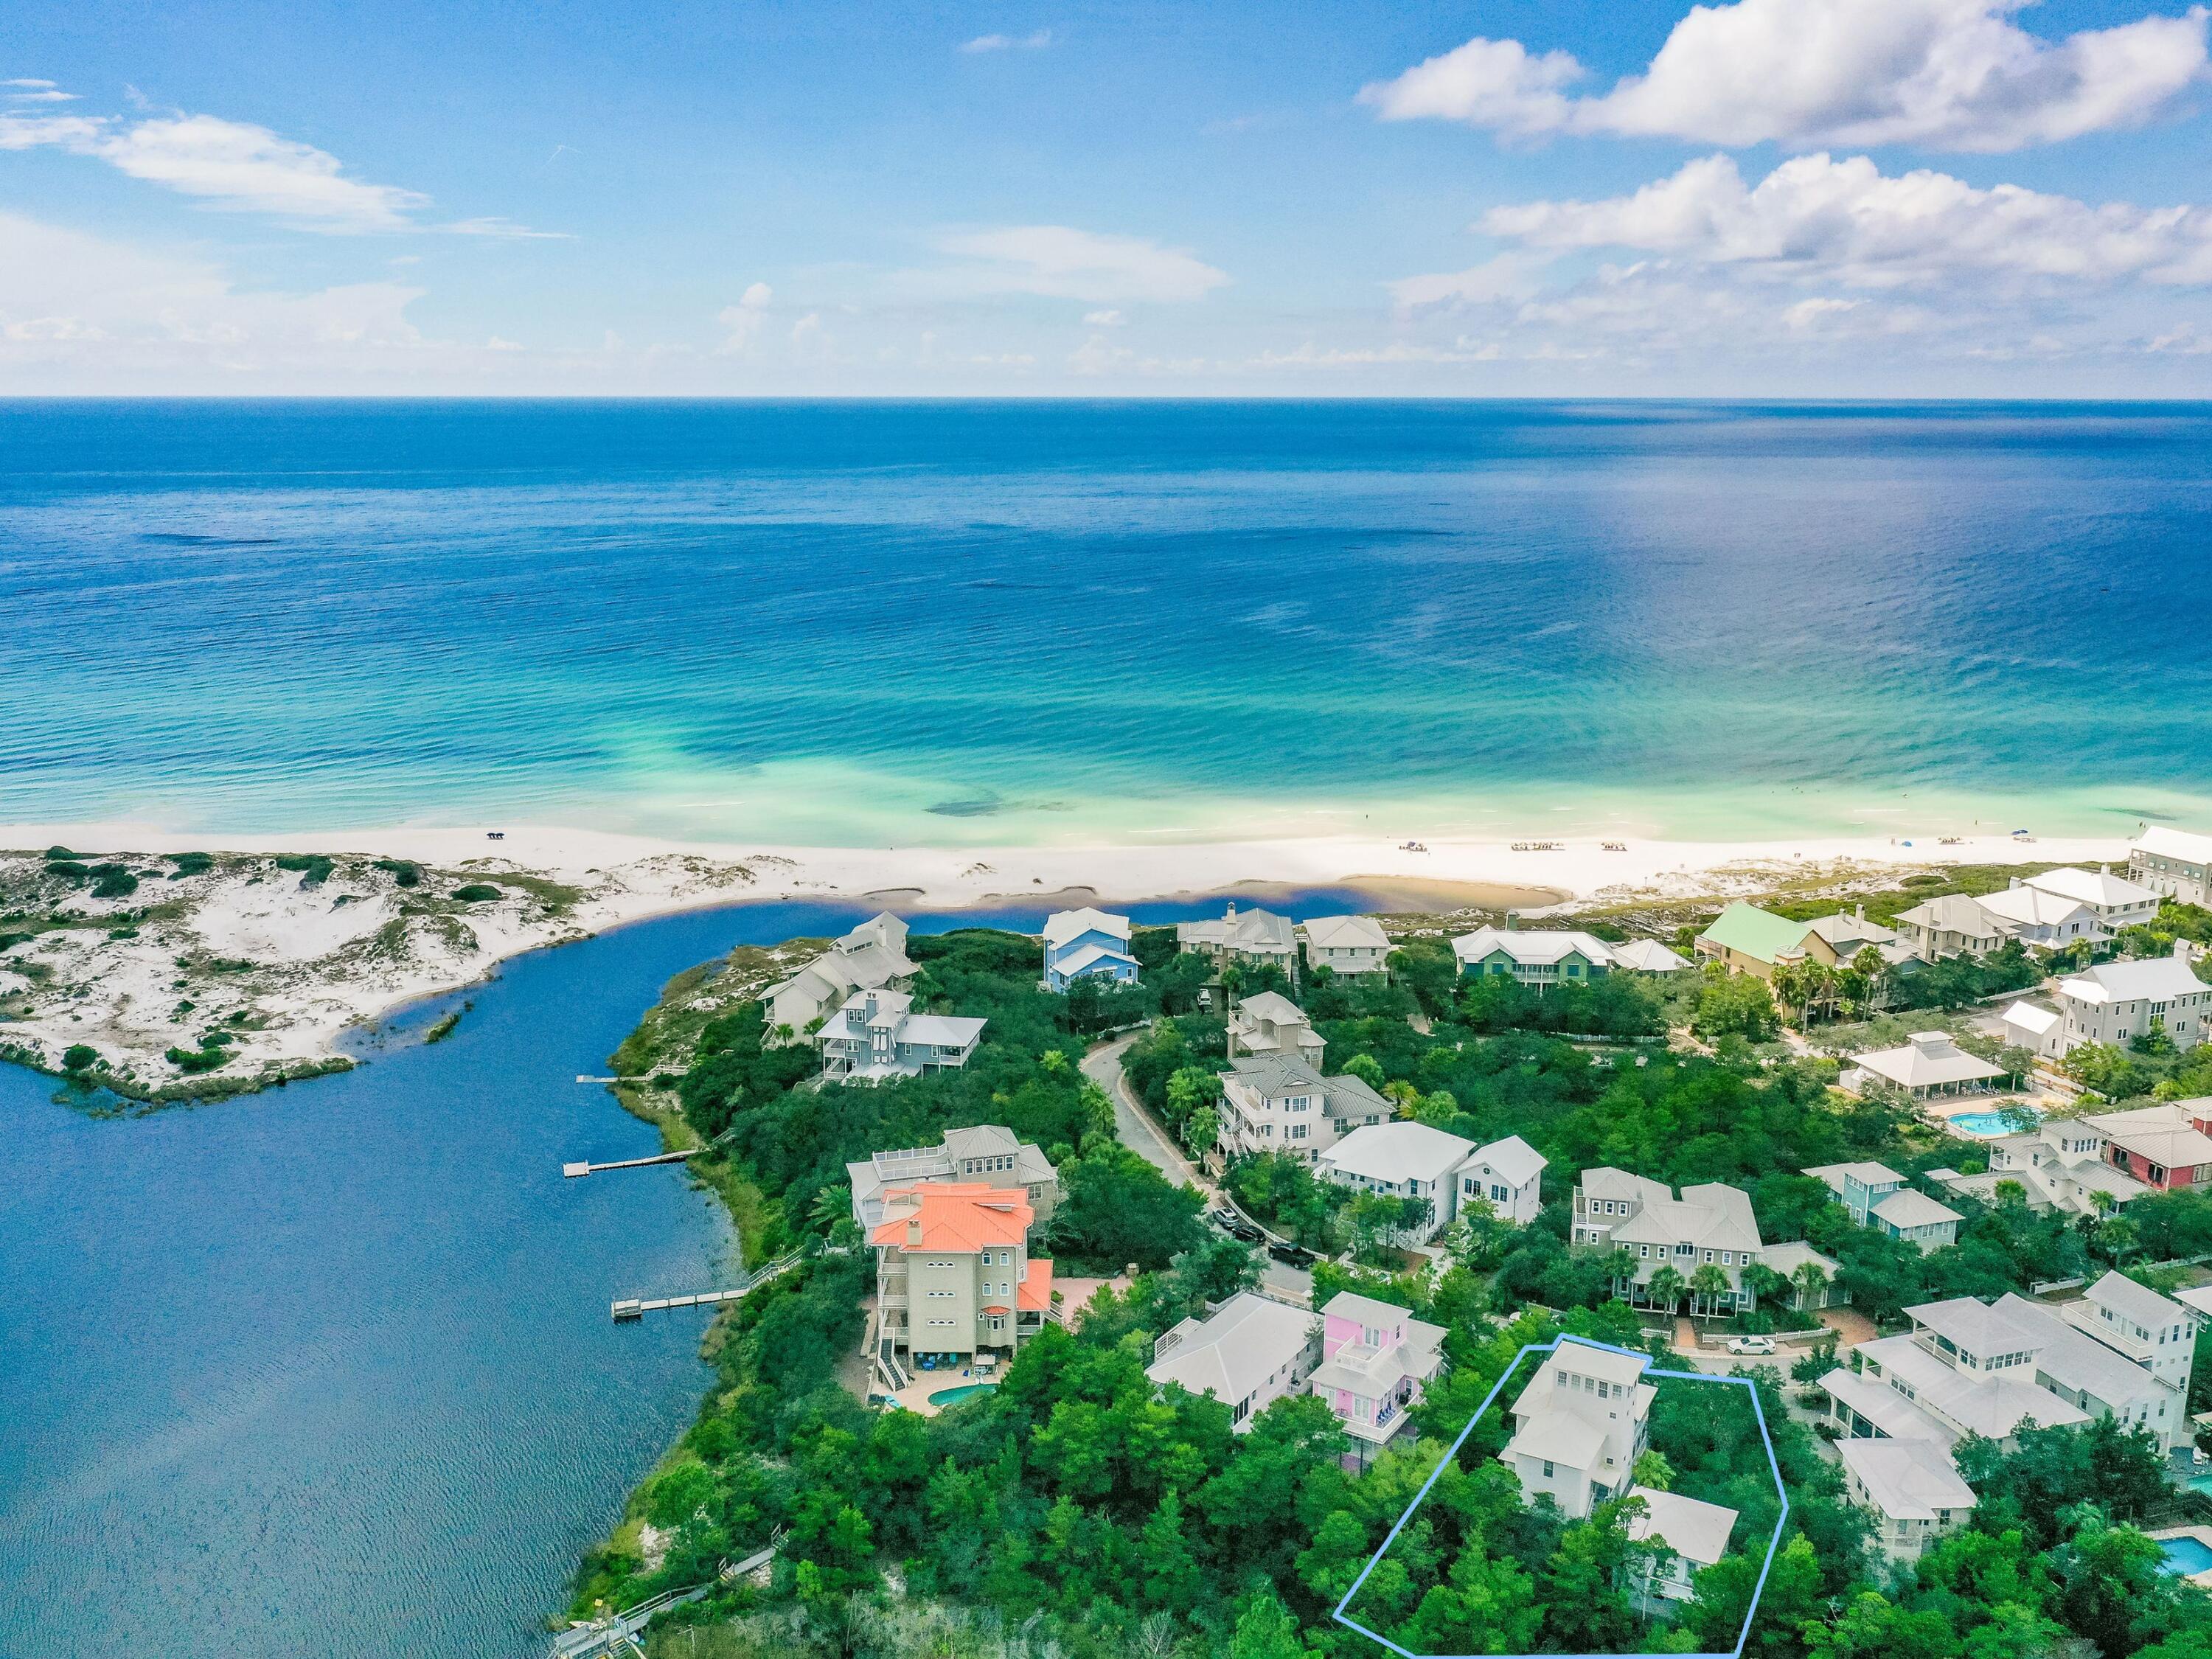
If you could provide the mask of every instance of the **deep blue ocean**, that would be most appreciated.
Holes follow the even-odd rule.
[[[1710,838],[2025,824],[2051,832],[2130,833],[2141,817],[2212,816],[2212,410],[2203,406],[1359,403],[124,403],[0,404],[0,822],[136,821],[213,833],[533,820],[708,839],[878,845],[1381,830],[1437,835],[1595,829]]]

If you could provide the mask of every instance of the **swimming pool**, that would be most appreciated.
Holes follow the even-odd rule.
[[[927,1396],[928,1402],[933,1406],[943,1407],[952,1405],[978,1395],[993,1391],[998,1385],[994,1382],[965,1384],[933,1393]]]
[[[2179,1536],[2160,1540],[2163,1571],[2178,1576],[2191,1576],[2212,1570],[2212,1547],[2196,1537]]]
[[[1953,1132],[1978,1138],[1992,1139],[2025,1131],[2041,1121],[2044,1114],[2039,1109],[2021,1106],[2010,1112],[1995,1110],[1954,1115],[1948,1120],[1948,1126]],[[2025,1115],[2026,1126],[2017,1126],[2010,1120],[2017,1115]]]

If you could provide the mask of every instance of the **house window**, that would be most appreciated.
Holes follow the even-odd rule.
[[[1554,1463],[1550,1460],[1544,1460],[1542,1463],[1542,1472],[1544,1478],[1549,1479],[1553,1477],[1555,1474]]]

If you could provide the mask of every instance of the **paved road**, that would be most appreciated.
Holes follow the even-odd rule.
[[[1122,1073],[1121,1058],[1139,1032],[1111,1040],[1091,1051],[1081,1062],[1083,1072],[1107,1094],[1114,1107],[1117,1138],[1160,1170],[1170,1181],[1195,1186],[1206,1194],[1210,1206],[1222,1201],[1218,1186],[1184,1155],[1165,1130],[1139,1102]],[[1310,1273],[1263,1256],[1262,1282],[1310,1298],[1312,1285]]]

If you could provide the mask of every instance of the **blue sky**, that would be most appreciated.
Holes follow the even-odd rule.
[[[708,5],[206,3],[130,9],[17,0],[0,73],[0,392],[22,392],[1290,395],[2202,396],[2212,392],[2212,191],[2206,109],[2206,13],[2082,0],[1741,0],[1695,11],[1669,0],[1462,5]]]

